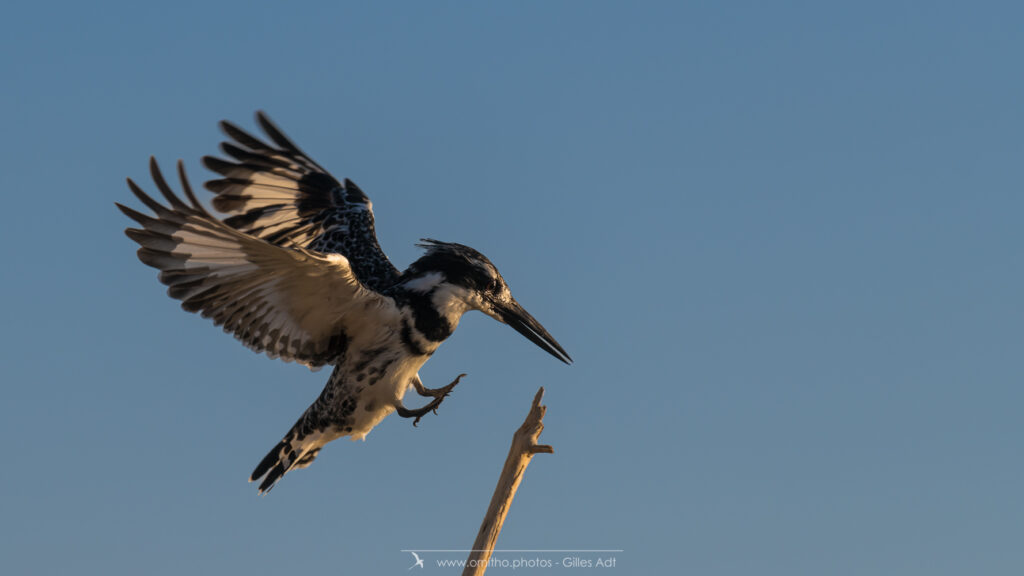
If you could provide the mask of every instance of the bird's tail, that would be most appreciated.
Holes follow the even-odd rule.
[[[304,468],[310,465],[316,457],[323,446],[335,438],[327,429],[308,429],[305,414],[288,433],[261,461],[254,470],[249,480],[253,482],[262,479],[259,489],[260,494],[269,491],[285,473],[291,470]]]

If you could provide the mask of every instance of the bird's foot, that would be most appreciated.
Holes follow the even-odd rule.
[[[466,374],[460,374],[456,379],[449,384],[443,387],[435,389],[426,388],[418,379],[414,379],[413,383],[418,394],[434,398],[435,399],[423,407],[416,409],[409,409],[400,403],[397,407],[397,411],[398,415],[404,418],[415,418],[413,425],[417,426],[421,418],[429,412],[433,411],[436,415],[439,406],[452,390]]]
[[[454,387],[466,374],[464,373],[457,376],[455,380],[449,384],[443,387],[434,389],[426,388],[418,377],[413,379],[412,383],[419,395],[426,397],[431,397],[435,398],[447,396]]]

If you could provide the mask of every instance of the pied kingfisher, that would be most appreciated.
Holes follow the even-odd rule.
[[[371,201],[350,179],[339,182],[284,135],[261,111],[255,117],[273,146],[226,121],[219,124],[228,138],[220,147],[233,161],[204,156],[203,165],[222,176],[204,184],[214,194],[213,207],[228,216],[221,220],[204,208],[193,193],[180,160],[177,167],[185,200],[173,193],[152,157],[149,171],[167,205],[155,201],[129,178],[129,187],[154,217],[117,203],[118,208],[142,227],[126,229],[126,234],[141,246],[137,256],[144,263],[160,270],[159,279],[186,311],[200,313],[259,353],[317,368],[330,364],[335,367],[324,389],[284,437],[255,468],[249,481],[261,481],[258,492],[265,493],[288,471],[309,466],[326,443],[344,436],[362,440],[390,412],[415,421],[438,407],[462,376],[436,390],[423,386],[417,371],[452,333],[465,312],[476,309],[508,325],[558,359],[571,364],[571,358],[542,325],[519,305],[496,267],[482,254],[464,245],[427,239],[421,242],[426,254],[400,273],[382,251],[376,239]],[[410,387],[433,400],[419,409],[407,409],[401,401]]]

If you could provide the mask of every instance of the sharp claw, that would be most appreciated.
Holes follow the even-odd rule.
[[[427,396],[435,398],[443,398],[448,396],[452,390],[466,374],[464,373],[457,376],[456,379],[446,386],[434,389],[426,388],[420,383],[416,382],[416,386],[417,392],[422,396]]]
[[[428,411],[432,411],[436,415],[439,407],[444,399],[448,397],[453,389],[466,374],[464,373],[457,376],[456,379],[446,386],[436,389],[430,389],[426,388],[421,385],[417,386],[417,392],[424,396],[431,396],[435,399],[426,406],[412,411],[401,406],[398,413],[404,417],[414,417],[413,426],[417,427],[420,420]]]

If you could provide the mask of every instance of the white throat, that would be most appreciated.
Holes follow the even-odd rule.
[[[474,292],[458,285],[442,282],[437,285],[431,296],[431,302],[440,315],[448,320],[453,329],[457,326],[462,315],[472,309],[481,309],[482,303],[480,297]]]

